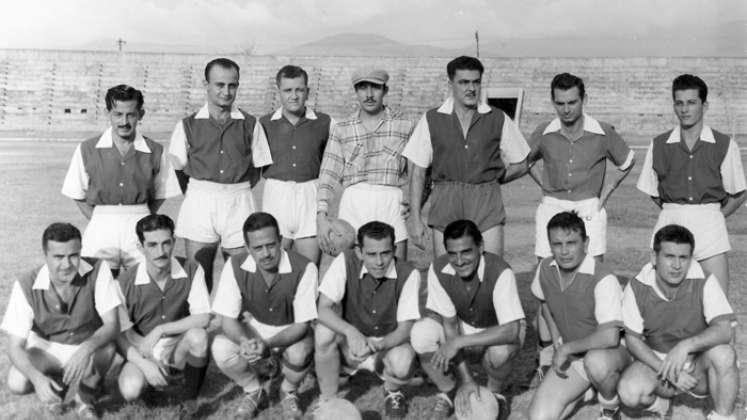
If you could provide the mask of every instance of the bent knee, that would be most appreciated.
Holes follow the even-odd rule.
[[[208,336],[206,330],[201,328],[193,328],[188,330],[185,334],[184,338],[189,348],[192,352],[196,352],[205,353],[208,347]]]
[[[239,358],[239,346],[223,334],[218,334],[214,339],[211,346],[211,352],[214,360],[217,366],[222,369],[233,360]]]
[[[389,350],[384,359],[384,364],[389,373],[393,376],[399,378],[404,378],[410,375],[413,364],[415,353],[411,346],[399,346]]]
[[[713,367],[721,371],[729,369],[736,366],[737,356],[733,346],[726,344],[722,344],[712,348],[705,353],[706,358]]]
[[[628,407],[635,408],[640,407],[643,397],[645,393],[642,381],[632,378],[631,375],[623,375],[623,376],[618,383],[617,387],[617,391],[622,404]],[[644,387],[648,389],[650,387]]]
[[[490,369],[497,369],[504,365],[518,353],[518,346],[512,345],[502,345],[498,346],[492,346],[485,350],[484,361]]]
[[[17,395],[21,395],[29,393],[34,389],[30,381],[19,371],[15,367],[11,367],[8,373],[7,380],[7,384],[10,392]]]
[[[337,346],[336,339],[336,333],[329,328],[320,323],[316,325],[314,333],[314,345],[317,352],[327,352],[331,350]]]
[[[123,398],[127,401],[132,401],[139,398],[146,386],[146,382],[142,375],[128,374],[123,370],[118,379],[118,387]]]
[[[443,340],[443,327],[435,320],[429,317],[425,317],[413,324],[410,334],[410,340],[412,347],[417,354],[432,353],[436,351]]]
[[[547,404],[540,403],[535,397],[530,404],[528,412],[528,416],[529,420],[556,420],[558,417],[557,413],[553,413],[548,409]]]
[[[614,369],[611,357],[608,351],[595,349],[587,352],[583,360],[584,369],[590,378],[601,380],[608,376]]]
[[[313,352],[313,345],[311,340],[303,340],[292,345],[285,350],[284,355],[285,358],[288,363],[295,366],[304,367],[310,363],[311,357],[310,357]]]

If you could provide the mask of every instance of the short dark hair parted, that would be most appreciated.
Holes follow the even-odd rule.
[[[702,102],[707,102],[708,89],[707,85],[702,79],[697,76],[689,74],[682,74],[674,79],[672,85],[672,94],[673,100],[675,91],[694,89],[698,89],[698,94]]]
[[[159,230],[169,230],[173,236],[175,226],[174,221],[169,216],[162,214],[150,214],[137,221],[136,225],[136,233],[141,245],[144,241],[144,233]]]
[[[243,236],[248,245],[247,235],[248,233],[257,231],[264,228],[271,227],[275,229],[277,235],[280,236],[279,226],[277,220],[271,214],[264,212],[254,212],[245,221],[242,228]]]
[[[216,58],[207,63],[204,73],[205,79],[207,81],[209,81],[209,73],[213,66],[218,66],[229,69],[235,69],[238,75],[240,73],[240,69],[237,63],[230,59],[221,57],[222,58]]]
[[[653,246],[654,251],[658,254],[661,249],[661,244],[664,242],[672,242],[678,244],[688,244],[691,246],[690,253],[692,255],[695,243],[693,234],[686,228],[680,225],[670,224],[659,229],[654,235]]]
[[[482,75],[484,71],[484,68],[480,60],[474,57],[466,56],[460,56],[450,61],[447,65],[447,73],[449,80],[453,80],[455,74],[457,70],[474,70],[478,71]]]
[[[395,243],[395,235],[394,228],[390,225],[386,223],[378,221],[372,221],[363,225],[358,229],[357,236],[358,245],[361,249],[363,246],[363,241],[364,237],[376,240],[379,240],[389,238],[393,247]]]
[[[554,77],[551,82],[551,97],[554,101],[554,90],[559,89],[564,91],[572,88],[577,87],[579,91],[579,95],[582,100],[585,96],[585,87],[584,83],[582,79],[576,76],[569,73],[562,73],[555,76]]]
[[[583,240],[587,240],[587,234],[584,222],[575,211],[564,211],[553,216],[547,224],[547,228],[548,238],[550,230],[559,228],[565,230],[575,231],[579,232]]]
[[[44,252],[46,253],[47,247],[49,241],[60,242],[67,242],[76,239],[81,240],[81,234],[78,228],[69,223],[57,222],[49,225],[44,231],[42,237],[42,247]]]
[[[107,111],[111,111],[115,106],[115,101],[136,101],[138,110],[143,110],[144,98],[142,92],[129,85],[121,84],[107,90],[105,97],[105,102]]]
[[[482,234],[476,224],[472,220],[461,219],[449,223],[444,230],[443,235],[443,242],[445,247],[447,240],[452,240],[459,239],[465,236],[471,237],[474,241],[476,246],[480,246],[483,242]]]
[[[293,79],[300,77],[303,77],[305,85],[308,85],[308,75],[306,71],[302,68],[298,66],[292,65],[285,65],[277,72],[276,77],[276,85],[279,87],[282,78]]]

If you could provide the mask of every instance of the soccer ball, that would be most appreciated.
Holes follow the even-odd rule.
[[[356,231],[349,223],[344,220],[337,218],[331,218],[330,220],[332,229],[329,236],[333,246],[333,251],[330,255],[335,256],[346,250],[354,247],[356,240]]]
[[[479,388],[480,399],[476,394],[471,394],[470,399],[471,412],[469,416],[459,410],[455,410],[456,418],[459,420],[494,420],[498,418],[499,412],[499,405],[493,393],[485,387],[481,386]]]
[[[318,407],[313,414],[313,420],[361,420],[362,418],[360,413],[351,401],[341,398],[330,398],[330,399],[320,402]]]

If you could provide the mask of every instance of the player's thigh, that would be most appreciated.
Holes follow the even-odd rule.
[[[308,237],[296,239],[293,242],[296,251],[310,260],[316,264],[318,264],[320,259],[321,253],[318,240],[316,236]],[[282,240],[285,241],[285,238]]]
[[[503,255],[504,237],[503,229],[503,225],[497,225],[487,229],[482,233],[484,246],[486,252],[490,252],[499,255]]]
[[[445,245],[443,241],[443,231],[438,229],[434,227],[432,230],[433,248],[434,258],[442,255],[446,254]]]
[[[314,337],[310,332],[298,341],[285,348],[283,352],[283,358],[291,364],[297,366],[305,366],[310,359],[310,357],[313,353],[314,349]]]
[[[629,365],[622,374],[618,386],[618,392],[624,402],[629,401],[640,401],[640,396],[650,395],[657,391],[659,383],[659,379],[656,372],[650,367],[640,361],[636,360]]]
[[[547,372],[535,393],[530,404],[529,411],[529,418],[532,420],[555,419],[559,418],[566,408],[582,395],[589,388],[590,383],[586,380],[577,372],[574,369],[570,368],[565,371],[568,377],[562,378],[552,369]]]

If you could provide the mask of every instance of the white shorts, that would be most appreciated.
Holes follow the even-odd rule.
[[[653,247],[653,237],[660,228],[670,224],[676,224],[686,227],[693,234],[695,241],[695,248],[692,255],[697,260],[703,260],[731,250],[724,216],[719,203],[686,205],[680,204],[664,203],[653,232],[651,242]]]
[[[177,346],[183,337],[183,333],[182,335],[172,336],[162,338],[157,341],[153,348],[153,358],[161,364],[168,366],[174,366],[173,355]]]
[[[554,215],[564,211],[575,211],[584,222],[589,243],[587,253],[593,256],[603,255],[606,251],[607,214],[605,209],[598,210],[599,198],[593,198],[577,201],[561,200],[553,197],[545,196],[537,208],[536,215],[535,255],[544,259],[552,255],[547,234],[547,224]]]
[[[253,316],[249,321],[249,323],[260,336],[265,341],[272,337],[276,335],[285,329],[291,326],[292,324],[287,325],[275,326],[262,323],[256,320]]]
[[[185,197],[180,209],[176,225],[176,235],[189,240],[207,243],[215,243],[220,241],[223,248],[237,248],[245,246],[242,231],[243,223],[257,208],[249,182],[234,184],[223,184],[200,180],[190,179]]]
[[[59,343],[46,340],[39,336],[34,332],[30,332],[26,342],[26,349],[35,348],[43,351],[51,355],[59,361],[61,366],[67,362],[79,348],[79,345],[72,345]]]
[[[132,266],[142,259],[142,255],[138,248],[138,239],[136,233],[136,223],[142,218],[151,213],[147,205],[102,205],[94,206],[92,216],[82,236],[82,243],[81,256],[99,258],[107,261],[112,269]]]
[[[445,340],[445,334],[443,326],[440,322],[430,317],[426,316],[417,321],[413,326],[411,333],[411,343],[415,351],[420,354],[435,352]],[[480,328],[474,327],[459,319],[459,330],[462,335],[473,335],[485,331],[486,328]],[[521,318],[519,336],[520,346],[523,346],[526,335],[526,322]]]
[[[271,214],[277,219],[281,236],[288,239],[296,239],[312,237],[316,236],[317,179],[301,183],[271,179],[266,179],[264,187],[262,202],[263,211]]]
[[[357,183],[344,189],[339,205],[338,218],[345,220],[357,231],[363,225],[372,221],[380,221],[393,226],[395,233],[395,242],[407,240],[408,236],[405,220],[401,214],[401,204],[403,200],[402,190],[398,187],[379,185],[374,185],[366,183]]]

